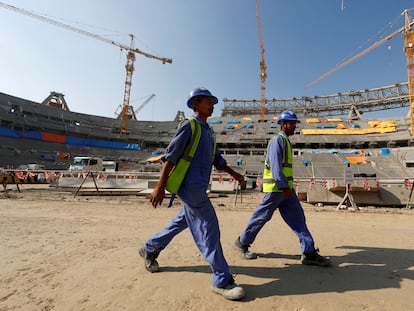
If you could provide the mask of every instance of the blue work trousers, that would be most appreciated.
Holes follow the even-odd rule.
[[[250,219],[245,229],[240,236],[241,243],[245,245],[251,245],[255,240],[257,235],[263,227],[272,217],[276,209],[279,209],[280,214],[283,219],[298,237],[300,242],[301,250],[302,254],[307,254],[312,252],[315,250],[314,245],[314,241],[310,232],[307,227],[304,212],[296,193],[290,198],[286,198],[282,192],[273,192],[265,194],[262,201],[257,207]]]
[[[216,287],[223,287],[227,285],[232,276],[229,271],[229,267],[227,262],[224,257],[220,240],[220,233],[218,220],[214,208],[206,194],[202,204],[197,204],[197,207],[193,207],[183,200],[183,207],[179,212],[175,219],[170,222],[164,230],[151,237],[145,244],[146,250],[157,255],[167,246],[176,235],[188,227],[196,244],[204,258],[210,265],[212,272],[212,284]]]

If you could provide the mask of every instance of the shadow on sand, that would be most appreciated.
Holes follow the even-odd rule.
[[[249,261],[246,261],[246,266],[231,266],[231,273],[246,275],[253,277],[269,280],[260,285],[241,284],[248,294],[244,301],[273,296],[336,292],[343,292],[359,290],[371,290],[391,288],[400,288],[400,284],[403,279],[414,280],[414,270],[408,269],[414,266],[414,250],[389,248],[380,248],[360,246],[341,246],[340,249],[349,250],[346,255],[338,257],[331,257],[332,266],[325,268],[310,266],[305,266],[299,263],[280,267],[255,267],[249,266]],[[209,266],[182,266],[178,267],[162,267],[161,272],[174,272],[187,271],[205,273],[211,273]],[[299,259],[299,256],[271,253],[259,255],[263,258],[276,258]]]

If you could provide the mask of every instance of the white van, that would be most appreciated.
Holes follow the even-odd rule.
[[[44,165],[38,164],[28,164],[26,165],[19,165],[17,168],[17,170],[36,171],[42,171],[46,170]]]
[[[118,166],[117,162],[113,161],[103,161],[103,169],[101,170],[108,172],[114,172],[118,171]]]
[[[74,161],[70,164],[69,169],[70,172],[79,172],[98,171],[102,171],[103,169],[103,161],[101,158],[93,157],[74,157]]]

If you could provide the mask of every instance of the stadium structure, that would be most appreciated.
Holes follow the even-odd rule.
[[[298,192],[309,202],[336,202],[345,189],[344,170],[350,168],[355,178],[354,191],[357,203],[369,202],[375,205],[400,205],[408,195],[414,175],[414,157],[410,118],[406,116],[388,119],[363,119],[363,115],[367,112],[409,107],[408,83],[399,83],[388,86],[323,96],[267,100],[265,118],[260,118],[260,108],[257,100],[245,101],[224,99],[224,108],[221,116],[208,119],[216,134],[218,145],[229,164],[245,174],[249,180],[251,188],[255,188],[262,171],[268,141],[278,132],[277,117],[280,112],[287,109],[294,110],[302,121],[291,139],[295,156],[294,167]],[[174,134],[179,124],[185,116],[180,110],[173,121],[148,121],[128,120],[128,133],[120,133],[119,129],[122,121],[118,118],[108,118],[71,112],[62,94],[52,92],[43,103],[39,103],[0,93],[0,166],[9,169],[15,169],[20,165],[30,163],[43,164],[48,170],[65,170],[75,156],[91,155],[101,157],[105,160],[117,161],[121,170],[138,171],[153,170],[155,164],[148,160],[163,152]]]

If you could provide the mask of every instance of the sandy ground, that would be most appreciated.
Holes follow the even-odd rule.
[[[0,310],[250,310],[414,310],[414,210],[365,208],[358,212],[347,210],[338,211],[335,207],[316,207],[304,204],[308,224],[322,254],[331,257],[334,266],[327,268],[300,265],[299,259],[299,245],[296,237],[276,213],[272,221],[265,226],[252,247],[261,256],[255,261],[242,260],[232,249],[231,244],[246,224],[255,206],[261,199],[261,193],[248,193],[234,206],[235,196],[211,198],[216,207],[221,227],[223,249],[237,282],[246,289],[246,297],[240,301],[228,301],[210,291],[211,277],[210,270],[199,253],[188,231],[182,232],[159,257],[161,272],[151,274],[144,269],[142,260],[137,253],[137,248],[151,235],[161,230],[180,208],[179,203],[168,209],[164,207],[154,210],[145,198],[136,196],[74,197],[72,193],[53,190],[30,190],[25,186],[20,193],[11,190],[8,197],[0,192]]]

